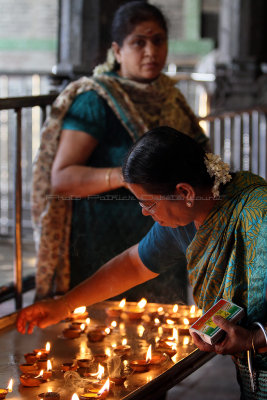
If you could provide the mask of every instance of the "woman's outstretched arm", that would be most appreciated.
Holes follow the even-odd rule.
[[[119,294],[135,286],[158,276],[147,268],[142,262],[138,253],[138,244],[126,250],[106,263],[93,275],[80,284],[60,298],[55,300],[48,300],[39,302],[21,310],[17,319],[17,328],[20,333],[32,333],[35,325],[42,328],[56,323],[65,318],[71,311],[80,306],[88,306],[107,299]]]

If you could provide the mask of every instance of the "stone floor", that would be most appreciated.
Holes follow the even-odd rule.
[[[186,400],[239,400],[239,389],[235,377],[235,369],[229,356],[216,356],[198,370],[168,391],[166,400],[177,400],[181,399]],[[1,286],[11,281],[13,273],[12,271],[13,265],[13,247],[11,242],[4,242],[0,240],[0,286]],[[34,274],[34,244],[30,241],[23,242],[23,266],[24,270],[23,275]],[[0,317],[11,313],[15,311],[14,301],[10,300],[0,304]],[[23,299],[23,305],[25,306],[32,303],[34,294],[32,290],[24,294]]]

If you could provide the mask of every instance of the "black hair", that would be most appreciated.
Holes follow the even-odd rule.
[[[178,183],[187,183],[194,187],[201,187],[212,188],[215,179],[210,177],[204,162],[205,152],[201,145],[187,135],[181,132],[167,126],[160,126],[149,131],[142,136],[133,146],[129,152],[124,162],[123,169],[123,174],[124,180],[128,183],[140,184],[148,193],[167,195],[173,194]]]
[[[120,46],[122,46],[124,39],[132,32],[136,25],[142,22],[150,20],[155,20],[168,35],[168,31],[167,22],[165,18],[160,9],[149,3],[139,0],[137,1],[131,1],[126,3],[119,7],[114,16],[112,24],[111,33],[112,41],[114,41]]]

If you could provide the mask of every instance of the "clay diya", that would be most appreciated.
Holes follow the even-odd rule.
[[[47,393],[42,393],[38,394],[38,399],[43,400],[60,400],[60,394],[57,392],[45,392]]]
[[[92,361],[91,359],[78,359],[77,362],[78,366],[82,368],[88,368],[90,365],[91,367]]]
[[[121,376],[117,377],[111,377],[109,378],[111,382],[115,384],[116,386],[120,386],[125,382],[126,378],[126,376]]]
[[[105,382],[103,385],[103,381],[99,381],[100,385],[102,385],[103,386],[99,389],[100,388],[92,388],[87,391],[78,397],[80,397],[80,399],[87,399],[94,398],[101,399],[105,399],[109,392],[110,384],[110,382],[109,377]]]
[[[171,334],[173,330],[174,326],[174,321],[170,319],[167,319],[166,322],[166,324],[161,325],[163,332],[163,333],[167,334]]]
[[[38,358],[37,363],[39,370],[44,369],[46,369],[47,365],[47,360],[48,362],[47,358],[42,359],[44,358],[40,359],[39,360]]]
[[[10,379],[9,383],[7,388],[0,388],[0,399],[5,399],[6,395],[10,392],[12,392],[13,383],[13,379]]]
[[[88,312],[86,311],[86,307],[84,306],[76,308],[72,313],[71,312],[70,318],[74,320],[78,319],[83,320],[81,319],[86,319],[88,316]]]
[[[76,371],[78,367],[77,364],[76,364],[72,362],[65,362],[67,363],[63,363],[61,366],[61,370],[65,372],[68,371]]]
[[[113,348],[113,350],[115,354],[120,356],[124,356],[128,355],[131,351],[131,347],[130,346],[126,344],[125,345],[121,344],[123,345],[119,345]]]
[[[104,353],[98,353],[100,354],[96,354],[92,357],[94,357],[94,361],[100,363],[106,362],[106,361],[108,357],[108,355]]]
[[[140,360],[136,360],[130,361],[130,366],[133,371],[138,372],[144,372],[148,371],[150,364],[150,362],[145,361],[147,360],[142,360],[142,359]]]
[[[86,327],[86,323],[85,325],[84,321],[73,321],[69,326],[70,329],[77,329],[82,331],[80,332],[84,332],[84,331]]]
[[[44,382],[44,381],[41,376],[36,376],[33,374],[25,373],[20,376],[20,381],[23,386],[28,387],[36,387],[40,386],[40,384]]]
[[[62,331],[63,337],[67,339],[74,339],[80,337],[82,330],[80,328],[68,327],[70,328],[66,328]]]
[[[147,302],[148,301],[144,298],[143,298],[137,303],[137,307],[128,307],[124,312],[129,320],[136,320],[141,319],[141,318],[144,314],[144,307],[146,306]]]
[[[177,326],[179,335],[184,336],[182,335],[187,335],[188,337],[189,333],[189,320],[186,318],[183,319],[183,324]]]
[[[160,352],[153,352],[150,361],[150,365],[153,366],[158,366],[166,361],[167,359],[166,355]]]
[[[24,354],[24,357],[26,361],[26,363],[35,363],[37,361],[37,357],[35,353],[31,352],[33,353],[28,353]]]
[[[23,363],[25,364],[20,364],[19,367],[22,373],[30,373],[35,374],[36,372],[37,376],[39,371],[37,365],[32,363]]]
[[[97,329],[93,329],[88,331],[87,336],[90,342],[99,342],[103,340],[106,335],[104,331]]]
[[[8,389],[6,389],[0,388],[0,399],[5,399],[5,398],[8,393]]]
[[[126,299],[122,299],[118,306],[119,307],[106,308],[106,310],[105,311],[108,316],[112,318],[118,318],[120,317],[124,307],[126,303]]]

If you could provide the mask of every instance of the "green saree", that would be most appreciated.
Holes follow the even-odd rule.
[[[190,282],[193,288],[193,294],[196,302],[199,307],[207,310],[221,298],[231,301],[243,307],[247,313],[243,325],[247,326],[254,321],[266,321],[264,283],[267,273],[267,184],[265,180],[248,172],[238,172],[222,193],[218,203],[198,231],[194,239],[187,250],[188,269]],[[267,356],[264,352],[263,355],[258,354],[254,360],[254,368],[257,372],[256,377],[258,390],[255,394],[250,391],[248,373],[245,354],[240,355],[235,359],[241,384],[242,398],[247,399],[267,399]]]

